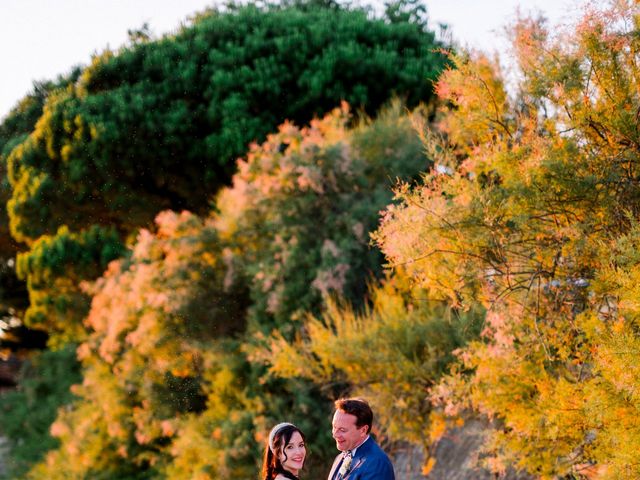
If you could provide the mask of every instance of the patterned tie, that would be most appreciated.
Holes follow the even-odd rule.
[[[348,473],[350,469],[352,460],[352,454],[351,450],[347,450],[349,451],[344,452],[342,461],[341,466],[335,479],[338,480],[342,480]]]

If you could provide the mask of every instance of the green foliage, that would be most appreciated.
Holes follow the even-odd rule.
[[[418,111],[408,116],[399,102],[395,102],[373,121],[362,119],[357,127],[347,128],[350,118],[347,105],[301,129],[287,122],[263,144],[253,146],[246,159],[239,162],[239,171],[233,178],[233,186],[223,190],[218,197],[214,223],[240,268],[237,274],[249,284],[251,300],[248,310],[249,322],[244,348],[251,363],[248,370],[250,395],[262,400],[262,405],[254,414],[257,433],[269,429],[269,425],[280,421],[283,414],[310,427],[308,443],[314,452],[323,452],[329,459],[334,449],[328,435],[331,410],[330,398],[346,385],[345,381],[331,382],[327,388],[317,386],[308,378],[289,378],[285,381],[270,374],[265,367],[264,349],[269,336],[274,330],[282,338],[291,339],[304,327],[303,320],[308,312],[320,313],[331,296],[340,295],[359,307],[365,302],[367,282],[381,273],[381,256],[369,244],[369,232],[375,229],[379,210],[391,200],[391,185],[396,178],[409,180],[428,164],[411,121],[423,118]],[[327,475],[321,457],[311,457],[309,476]]]
[[[515,103],[506,96],[499,69],[485,58],[457,58],[457,69],[445,72],[436,89],[450,105],[442,111],[442,135],[425,134],[427,150],[435,153],[436,168],[425,175],[422,187],[398,189],[401,207],[390,207],[375,238],[392,264],[401,265],[429,295],[469,309],[482,304],[487,310],[482,337],[459,352],[459,366],[434,390],[433,399],[451,411],[471,408],[496,420],[497,429],[488,448],[487,464],[500,473],[511,465],[546,479],[566,476],[611,479],[638,478],[640,405],[634,386],[639,382],[638,361],[637,255],[639,202],[638,181],[638,69],[635,58],[640,46],[637,34],[640,18],[637,2],[621,1],[588,13],[573,33],[573,42],[549,34],[542,22],[523,19],[513,27],[514,48],[522,73]]]
[[[75,345],[68,345],[63,349],[55,351],[45,351],[34,356],[23,365],[19,381],[19,390],[6,392],[0,395],[0,433],[9,440],[10,454],[3,459],[7,464],[6,478],[14,479],[22,476],[35,463],[41,460],[47,451],[58,446],[59,442],[50,435],[49,428],[59,409],[71,403],[74,397],[68,388],[80,380],[80,366],[75,357]]]
[[[242,400],[241,378],[232,381],[229,392],[204,385],[225,370],[228,361],[224,355],[226,337],[242,330],[245,298],[242,289],[233,284],[225,272],[233,266],[227,259],[215,231],[192,214],[164,212],[157,217],[158,232],[141,231],[129,259],[112,262],[104,276],[89,289],[94,298],[86,322],[92,333],[78,349],[83,366],[83,382],[73,388],[79,399],[61,413],[52,427],[52,433],[62,441],[60,448],[49,453],[46,460],[32,469],[30,478],[153,478],[171,463],[173,441],[182,444],[182,424],[188,425],[219,397],[218,404],[234,395]],[[249,458],[246,453],[240,456],[246,473]],[[239,428],[247,427],[244,420]]]
[[[355,8],[306,5],[239,6],[203,15],[175,35],[95,56],[76,83],[48,97],[43,113],[30,135],[9,153],[9,176],[13,190],[9,206],[12,233],[19,241],[32,241],[44,234],[53,234],[63,223],[75,231],[93,224],[112,225],[125,231],[148,224],[155,214],[165,208],[206,211],[211,195],[231,178],[236,158],[245,153],[248,143],[261,140],[286,118],[301,125],[335,107],[342,99],[372,114],[395,93],[412,105],[432,98],[432,81],[444,66],[444,56],[434,50],[439,46],[421,20],[410,18],[389,22]]]
[[[58,85],[0,128],[11,196],[7,203],[12,235],[31,249],[18,257],[19,275],[28,282],[31,303],[25,322],[53,334],[52,346],[80,340],[84,381],[73,388],[78,400],[60,413],[51,431],[61,444],[30,470],[29,478],[249,478],[256,472],[260,446],[271,425],[287,415],[309,431],[309,443],[318,456],[310,458],[309,471],[313,477],[325,473],[328,450],[330,404],[311,381],[265,378],[265,365],[253,361],[254,348],[274,326],[289,338],[306,310],[320,313],[322,295],[340,293],[356,304],[362,301],[367,279],[380,274],[380,254],[369,248],[368,233],[376,227],[376,212],[390,201],[388,186],[397,177],[408,180],[427,165],[408,118],[400,115],[400,105],[376,121],[347,132],[348,115],[338,113],[303,130],[286,123],[282,131],[252,152],[274,168],[246,174],[285,184],[282,191],[250,193],[258,209],[228,210],[205,222],[190,213],[159,215],[157,233],[141,232],[129,255],[124,257],[123,239],[142,227],[149,227],[158,211],[168,208],[206,213],[213,195],[232,178],[236,158],[245,154],[250,142],[261,142],[286,118],[302,126],[345,100],[372,116],[394,93],[412,106],[431,100],[433,80],[446,62],[423,17],[402,6],[393,18],[375,18],[368,10],[341,6],[334,2],[305,2],[260,6],[232,6],[203,13],[175,34],[152,42],[145,31],[133,32],[129,47],[96,55],[76,80]],[[271,158],[271,142],[280,149],[280,137],[298,141]],[[278,163],[298,170],[280,172]],[[254,181],[238,175],[237,184]],[[251,327],[245,332],[248,308]],[[273,289],[264,288],[273,275]]]
[[[304,333],[293,342],[289,342],[278,334],[274,336],[264,358],[273,374],[287,378],[305,377],[323,386],[339,382],[349,385],[349,394],[362,396],[369,399],[376,414],[377,427],[392,440],[411,442],[428,448],[431,442],[429,434],[431,418],[434,414],[431,403],[424,399],[430,395],[431,389],[441,378],[454,358],[453,351],[478,336],[481,316],[476,312],[462,312],[453,310],[444,303],[431,301],[422,290],[411,288],[408,279],[401,275],[387,279],[380,285],[370,288],[371,304],[360,313],[355,312],[351,306],[330,301],[321,318],[311,317],[305,324]]]
[[[9,113],[0,124],[0,184],[0,200],[2,204],[6,204],[12,193],[7,172],[7,161],[10,154],[13,149],[24,142],[35,128],[37,122],[43,112],[44,106],[48,98],[55,95],[58,91],[66,89],[69,85],[76,81],[80,74],[80,70],[77,66],[67,75],[58,77],[57,81],[34,82],[32,92],[25,96]],[[9,234],[8,219],[4,210],[0,219],[2,244],[0,242],[0,252],[5,259],[17,251],[17,246]]]
[[[426,29],[427,10],[426,6],[419,0],[396,0],[384,2],[385,8],[385,17],[392,23],[403,23],[407,22],[416,23],[422,23]]]
[[[74,67],[68,74],[60,76],[54,81],[48,81],[34,82],[32,91],[20,100],[4,118],[0,124],[0,152],[6,161],[6,156],[13,147],[12,142],[21,141],[23,136],[29,134],[34,128],[43,111],[43,107],[49,95],[57,90],[64,89],[69,85],[75,82],[80,75],[81,71],[80,67]]]
[[[95,56],[89,66],[53,83],[44,85],[12,112],[0,128],[3,156],[7,161],[10,229],[14,238],[31,246],[42,236],[54,236],[63,225],[71,232],[82,232],[96,225],[117,230],[124,237],[140,227],[148,226],[158,210],[189,208],[202,214],[209,208],[212,195],[230,179],[236,157],[244,154],[250,141],[260,140],[286,118],[303,124],[345,99],[373,113],[395,92],[412,104],[432,98],[432,81],[444,64],[444,57],[432,49],[438,45],[423,19],[409,18],[392,22],[372,17],[364,10],[308,3],[277,6],[230,6],[224,11],[208,11],[174,35],[155,41],[136,41],[116,53],[107,51]],[[76,287],[83,278],[76,272],[54,277],[34,263],[21,277],[28,281],[31,303],[25,322],[79,342],[84,332],[80,320],[86,312],[86,298]],[[91,271],[86,279],[95,279],[104,262],[78,268]],[[97,259],[97,250],[78,255]]]
[[[11,195],[11,189],[7,173],[7,158],[13,148],[23,142],[33,130],[38,119],[42,113],[44,104],[49,95],[75,81],[79,75],[80,71],[77,67],[67,75],[59,78],[54,82],[34,82],[33,90],[19,102],[3,120],[0,124],[0,204],[5,206]],[[21,316],[28,303],[26,286],[16,278],[14,258],[20,247],[10,234],[8,216],[5,207],[0,212],[0,308],[5,316],[14,315]]]
[[[372,122],[364,121],[356,129],[347,129],[349,118],[347,105],[302,130],[287,122],[262,145],[253,147],[246,160],[239,163],[239,173],[233,177],[233,187],[223,190],[218,198],[216,220],[217,226],[230,244],[250,283],[252,303],[249,309],[252,329],[266,334],[276,327],[290,336],[306,312],[320,313],[323,298],[337,293],[355,304],[361,304],[366,291],[366,282],[381,273],[381,256],[369,244],[369,233],[375,229],[379,212],[391,199],[391,185],[395,178],[408,180],[426,166],[419,139],[412,127],[411,117],[403,113],[401,103],[397,102]]]
[[[90,296],[81,289],[81,282],[95,279],[101,275],[109,262],[123,255],[125,249],[116,230],[94,226],[79,233],[72,233],[65,227],[61,227],[55,236],[43,236],[34,243],[30,251],[18,255],[16,270],[19,278],[27,280],[30,302],[23,321],[28,327],[46,330],[50,333],[52,345],[62,344],[66,341],[83,338],[84,332],[81,321],[89,311]]]

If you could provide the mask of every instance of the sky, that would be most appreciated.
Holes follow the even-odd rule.
[[[0,77],[0,119],[4,118],[17,101],[32,90],[33,81],[53,79],[70,71],[73,65],[88,65],[92,54],[100,52],[106,48],[116,49],[127,41],[127,30],[141,27],[146,22],[156,37],[174,31],[194,13],[214,4],[213,0],[0,0],[0,63],[3,71]],[[463,46],[502,53],[507,49],[502,30],[514,18],[517,7],[524,13],[541,12],[554,24],[568,23],[575,17],[583,0],[423,0],[427,7],[430,21],[436,30],[439,23],[448,23],[452,38]],[[372,0],[371,5],[382,5],[382,0]]]

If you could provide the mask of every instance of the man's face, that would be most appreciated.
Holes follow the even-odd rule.
[[[367,435],[368,427],[365,425],[359,428],[356,425],[356,416],[347,413],[341,410],[336,410],[332,423],[332,435],[336,442],[337,449],[341,451],[351,450],[363,442]]]

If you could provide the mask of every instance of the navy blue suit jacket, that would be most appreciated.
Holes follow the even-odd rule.
[[[358,447],[352,460],[351,467],[344,477],[344,480],[395,480],[393,468],[391,461],[381,448],[377,444],[371,436],[363,444]],[[334,475],[336,475],[342,463],[342,453],[335,458],[328,480],[334,480]]]

